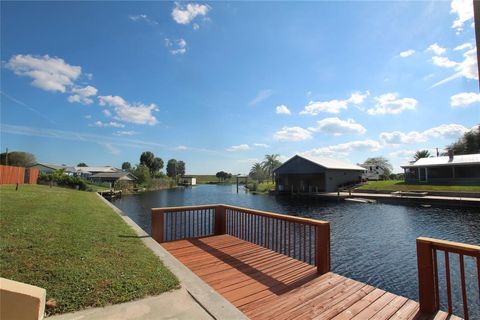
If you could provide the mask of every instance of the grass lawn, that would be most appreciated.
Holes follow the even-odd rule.
[[[0,186],[0,271],[2,277],[23,282],[45,288],[47,292],[47,300],[53,297],[57,302],[57,307],[46,312],[49,314],[63,313],[91,307],[95,307],[124,302],[150,295],[154,295],[177,288],[179,284],[178,280],[142,242],[128,225],[93,193],[68,189],[36,185],[21,185],[17,192],[14,186]]]
[[[480,186],[459,186],[437,185],[426,185],[405,184],[403,180],[387,180],[383,181],[370,181],[366,184],[358,188],[360,190],[384,190],[407,191],[432,191],[471,192],[480,192]]]

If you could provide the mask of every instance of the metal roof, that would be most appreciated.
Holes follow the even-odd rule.
[[[98,173],[91,176],[91,178],[121,178],[127,176],[129,176],[130,179],[135,180],[136,180],[136,177],[132,174],[128,172],[124,172],[122,171],[120,172],[112,172]]]
[[[341,170],[347,170],[366,171],[366,169],[357,165],[352,164],[347,161],[333,158],[299,155],[297,154],[285,162],[282,166],[286,164],[296,157],[301,158],[328,169]]]
[[[90,166],[84,167],[78,167],[78,166],[74,168],[77,172],[90,173],[105,172],[103,173],[112,172],[119,172],[120,170],[116,168],[109,166],[100,166],[94,167]]]
[[[461,165],[476,164],[480,164],[480,154],[471,154],[467,155],[455,155],[451,161],[449,156],[434,157],[428,158],[422,158],[418,160],[414,163],[409,165],[401,166],[402,168],[417,167],[439,166],[450,165]]]
[[[75,172],[75,168],[73,166],[61,165],[52,164],[42,163],[36,163],[36,164],[32,166],[41,166],[56,170],[60,170],[63,169],[67,172]]]

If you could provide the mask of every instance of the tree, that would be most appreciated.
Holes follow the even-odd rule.
[[[184,174],[185,176],[185,163],[181,160],[177,162],[177,169],[176,167],[177,175],[183,176]]]
[[[140,165],[143,165],[150,169],[152,166],[154,162],[155,157],[153,153],[149,151],[146,151],[142,153],[140,157]]]
[[[249,176],[253,179],[260,181],[258,182],[262,182],[266,179],[268,179],[268,175],[264,169],[262,165],[263,164],[256,162],[258,163],[254,163],[249,173]]]
[[[460,138],[455,142],[447,146],[446,149],[451,150],[458,155],[467,154],[471,154],[480,153],[480,125],[467,132]],[[444,154],[447,155],[448,153]]]
[[[132,169],[131,163],[129,162],[123,162],[121,168],[123,169],[121,170],[128,171]]]
[[[20,152],[14,151],[12,152],[4,153],[0,154],[0,164],[12,166],[27,167],[34,165],[36,163],[36,159],[34,155],[30,153],[26,152]]]
[[[153,177],[164,167],[164,163],[162,159],[158,157],[155,157],[151,166],[149,169],[150,169],[151,176]]]
[[[166,169],[167,173],[167,176],[173,178],[177,176],[177,160],[173,159],[169,159],[171,160],[168,160]]]
[[[77,167],[88,167],[88,165],[86,163],[82,162],[78,164],[77,163]]]
[[[140,184],[147,184],[150,180],[150,172],[149,168],[144,165],[140,164],[135,168],[134,169],[132,173],[136,176],[138,180],[136,181]]]
[[[390,175],[393,170],[393,168],[389,160],[383,157],[371,157],[373,158],[368,158],[364,163],[364,165],[373,166],[378,166],[380,167],[384,170],[384,174],[383,178],[387,180],[390,176]]]
[[[277,168],[283,164],[278,160],[279,154],[275,154],[267,155],[269,154],[265,155],[265,159],[262,163],[263,168],[265,171],[268,177],[269,177],[273,180],[273,171]]]
[[[222,171],[216,173],[216,176],[221,182],[226,180],[232,178],[232,174]]]
[[[414,156],[414,161],[417,161],[422,158],[427,158],[431,156],[430,152],[427,150],[420,150],[416,152]]]

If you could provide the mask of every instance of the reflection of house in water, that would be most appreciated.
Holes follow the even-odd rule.
[[[337,159],[322,157],[309,157],[296,155],[274,170],[277,192],[336,192],[338,187],[349,185],[357,183],[361,180],[361,176],[365,169],[359,166]]]
[[[455,155],[450,151],[448,156],[428,158],[421,158],[414,163],[409,165],[402,166],[405,172],[405,183],[411,183],[447,184],[457,184],[480,185],[480,154],[460,155]]]
[[[196,185],[196,178],[192,176],[183,176],[179,178],[179,180],[178,184],[180,185],[184,185],[189,186]]]

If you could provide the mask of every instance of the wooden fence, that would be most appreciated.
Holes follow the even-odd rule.
[[[480,306],[480,246],[466,244],[429,238],[421,237],[417,239],[417,254],[419,289],[419,296],[420,308],[422,312],[433,313],[440,309],[440,294],[446,297],[449,315],[454,312],[452,300],[453,282],[460,283],[460,287],[462,300],[460,306],[463,312],[463,319],[469,320],[469,307],[467,289],[465,275],[465,267],[464,256],[473,258],[475,264],[478,295],[471,293],[471,298],[476,297],[470,302]],[[459,260],[460,281],[452,281],[450,255],[457,256]],[[444,255],[445,276],[446,288],[439,287],[439,264],[437,255]]]
[[[39,170],[37,169],[20,167],[0,165],[0,185],[7,184],[36,184],[39,174]]]
[[[155,240],[160,243],[171,241],[225,234],[231,235],[307,263],[317,267],[318,273],[323,274],[330,271],[330,227],[328,222],[244,208],[226,205],[205,205],[200,206],[161,208],[152,208],[152,235]]]

